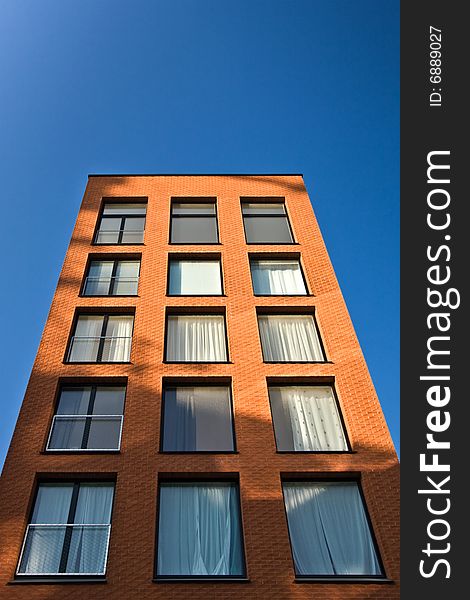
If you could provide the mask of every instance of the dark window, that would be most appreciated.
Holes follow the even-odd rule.
[[[276,315],[266,314],[258,316],[258,322],[264,361],[269,362],[323,362],[325,358],[314,319],[312,315]]]
[[[16,575],[105,575],[111,521],[111,514],[114,491],[114,484],[93,482],[56,482],[39,484],[31,520],[27,529]]]
[[[169,315],[167,319],[166,360],[173,362],[227,362],[227,348],[225,330],[225,320],[223,315],[191,315],[181,314],[179,315]]]
[[[229,452],[234,450],[231,402],[229,387],[207,386],[190,387],[186,386],[165,388],[164,400],[163,451],[190,452],[208,451],[213,452]]]
[[[136,295],[138,287],[140,266],[140,260],[92,260],[89,265],[83,289],[83,296],[116,296]]]
[[[300,264],[298,259],[264,259],[258,260],[252,259],[250,262],[251,273],[254,292],[257,295],[306,295],[307,292]]]
[[[123,417],[124,401],[126,388],[122,386],[68,386],[62,388],[56,412],[54,416],[47,448],[49,450],[69,450],[73,451],[108,450],[119,450]]]
[[[157,578],[182,578],[186,577],[201,578],[226,578],[243,577],[245,573],[238,489],[238,484],[227,482],[165,482],[160,485],[157,566]]]
[[[95,240],[95,244],[119,244],[126,245],[139,244],[143,243],[147,205],[143,203],[110,203],[106,202],[104,205],[99,227],[96,233]]]
[[[242,211],[245,230],[246,241],[250,244],[289,244],[294,242],[286,212],[285,207],[283,203],[262,203],[242,202]]]
[[[185,259],[181,260],[171,259],[169,266],[169,285],[168,287],[169,295],[222,295],[221,269],[220,260],[195,259],[187,260]]]
[[[200,244],[211,244],[218,243],[218,232],[217,225],[216,206],[215,202],[203,202],[195,203],[181,202],[173,201],[171,207],[171,228],[170,239],[171,243]]]
[[[283,487],[288,524],[296,574],[299,577],[314,577],[355,576],[382,577],[382,570],[357,482],[348,481],[340,482],[295,482],[284,482]]]
[[[85,314],[79,316],[76,322],[74,334],[71,339],[66,362],[130,362],[130,356],[134,317],[130,315],[99,315]]]
[[[326,451],[347,451],[348,447],[336,401],[333,390],[331,386],[269,386],[269,395],[275,431],[277,447],[279,451],[294,451],[303,452]]]

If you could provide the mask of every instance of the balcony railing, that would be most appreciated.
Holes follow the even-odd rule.
[[[54,416],[46,450],[77,452],[96,451],[115,451],[120,449],[123,415],[71,415],[63,414]]]
[[[96,277],[88,276],[85,280],[84,290],[83,294],[87,296],[129,295],[136,295],[138,287],[139,277],[123,277],[119,276],[109,277]]]
[[[132,336],[72,336],[66,362],[129,362],[130,356]]]
[[[17,575],[89,575],[105,575],[111,524],[29,524],[26,533],[20,557]]]
[[[139,244],[143,243],[144,229],[117,229],[115,230],[99,230],[96,234],[95,244]]]

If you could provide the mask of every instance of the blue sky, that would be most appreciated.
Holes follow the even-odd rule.
[[[8,255],[0,281],[4,339],[0,346],[2,373],[0,436],[0,465],[6,453],[89,173],[302,172],[318,219],[397,449],[399,445],[399,1],[395,0],[85,0],[1,0],[0,9],[0,162],[3,243]]]

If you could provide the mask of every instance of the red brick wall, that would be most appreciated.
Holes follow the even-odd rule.
[[[399,486],[398,463],[382,412],[307,195],[301,176],[126,176],[90,178],[69,247],[0,482],[0,597],[19,599],[51,599],[207,598],[378,599],[398,598],[399,534],[398,508]],[[153,583],[158,472],[212,473],[221,471],[239,473],[247,567],[250,583]],[[295,584],[279,474],[286,473],[358,473],[387,577],[395,583]],[[117,478],[106,584],[8,584],[14,575],[38,475],[51,474],[116,474]],[[232,378],[237,455],[159,455],[162,377],[219,376]],[[59,378],[127,376],[128,385],[120,454],[48,455],[42,453],[50,426]],[[333,377],[353,454],[276,454],[265,377]],[[165,306],[225,306],[231,364],[163,364]],[[131,360],[129,365],[62,364],[76,307],[135,307],[135,324]],[[265,306],[313,307],[329,363],[322,364],[263,364],[255,308]],[[221,252],[226,297],[194,298],[166,297],[167,253]],[[78,296],[89,254],[115,254],[134,252],[143,254],[138,298],[82,298]],[[247,252],[299,252],[312,297],[253,297]],[[144,246],[91,246],[102,198],[111,196],[148,196],[147,220]],[[174,196],[217,196],[220,246],[168,245],[170,197]],[[240,206],[240,196],[284,196],[296,243],[292,246],[246,246]]]

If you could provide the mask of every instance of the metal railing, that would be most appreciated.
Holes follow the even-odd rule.
[[[123,415],[100,415],[86,414],[76,415],[61,414],[59,415],[54,415],[52,424],[46,448],[46,450],[50,450],[68,452],[84,452],[97,450],[102,451],[115,451],[120,449],[121,437],[122,433]],[[90,434],[85,432],[85,428],[88,422],[88,431],[94,421],[101,421],[118,421],[119,425],[119,432],[117,436],[117,443],[115,447],[111,448],[100,447],[92,446],[82,447],[84,436]],[[76,446],[64,447],[52,446],[56,424],[61,421],[84,421],[84,425],[83,432],[81,432],[81,447]]]
[[[67,357],[67,362],[128,362],[130,358],[132,336],[72,336]],[[87,352],[82,351],[84,355],[77,358],[72,356],[82,341]],[[118,340],[123,340],[113,351],[110,346],[114,342],[118,342]],[[127,344],[124,340],[128,340]],[[111,354],[115,355],[112,358]]]
[[[144,234],[144,229],[118,229],[116,230],[98,230],[96,233],[96,237],[95,242],[98,243],[142,243]],[[135,236],[135,239],[127,240],[123,239],[129,236]],[[106,240],[106,236],[114,236],[115,239],[111,240]]]
[[[134,294],[136,294],[139,280],[139,276],[131,277],[122,277],[118,276],[106,277],[96,277],[88,276],[85,278],[84,295],[118,295],[120,284],[122,284],[125,288],[127,284],[129,288],[135,283],[135,288],[133,287],[130,291]],[[90,292],[89,287],[93,287],[94,284],[97,288],[94,292]],[[101,290],[100,285],[107,289]]]

